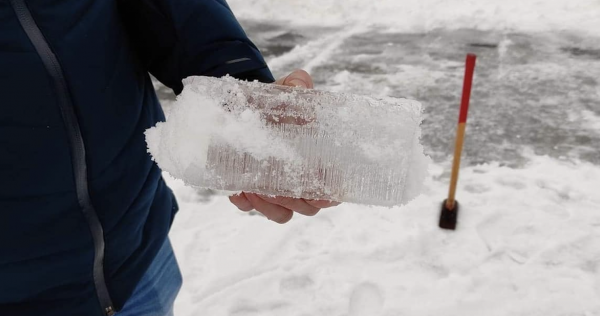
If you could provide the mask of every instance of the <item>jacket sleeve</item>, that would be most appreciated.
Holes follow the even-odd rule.
[[[189,76],[196,75],[219,77],[227,74],[240,79],[273,82],[273,77],[258,49],[248,38],[231,11],[225,0],[119,0],[119,8],[122,21],[141,60],[150,73],[176,93],[180,93],[183,88],[181,80]]]

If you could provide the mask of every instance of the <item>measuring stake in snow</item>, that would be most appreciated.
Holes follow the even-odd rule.
[[[466,58],[466,65],[463,89],[459,119],[455,148],[449,194],[447,199],[443,201],[439,223],[439,227],[445,229],[455,230],[456,226],[459,209],[459,205],[455,198],[460,166],[461,157],[465,134],[466,126],[471,90],[476,59],[476,55],[472,54],[468,54]]]

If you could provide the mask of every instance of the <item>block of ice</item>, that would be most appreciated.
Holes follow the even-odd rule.
[[[377,98],[240,81],[233,78],[190,77],[184,80],[184,90],[173,106],[167,120],[146,131],[149,152],[161,168],[190,185],[228,191],[241,191],[265,194],[389,206],[404,204],[419,194],[426,172],[428,161],[419,142],[421,117],[421,104],[411,100],[391,98]]]

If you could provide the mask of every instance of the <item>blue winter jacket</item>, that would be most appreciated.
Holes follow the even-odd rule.
[[[173,194],[161,178],[161,172],[148,156],[143,132],[164,118],[148,73],[153,75],[176,92],[182,89],[181,79],[191,75],[221,76],[229,73],[242,79],[274,80],[258,50],[247,38],[224,0],[0,0],[0,316],[91,316],[112,315],[122,307],[165,240],[177,208]]]

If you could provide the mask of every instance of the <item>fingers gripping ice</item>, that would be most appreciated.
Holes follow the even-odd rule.
[[[428,161],[419,142],[421,117],[421,105],[415,101],[391,98],[379,99],[369,97],[294,88],[251,82],[245,82],[230,78],[190,77],[184,81],[184,89],[170,113],[167,122],[160,123],[146,132],[149,151],[160,167],[175,177],[183,180],[189,185],[229,191],[244,191],[264,194],[389,206],[404,204],[419,194],[426,172]]]

